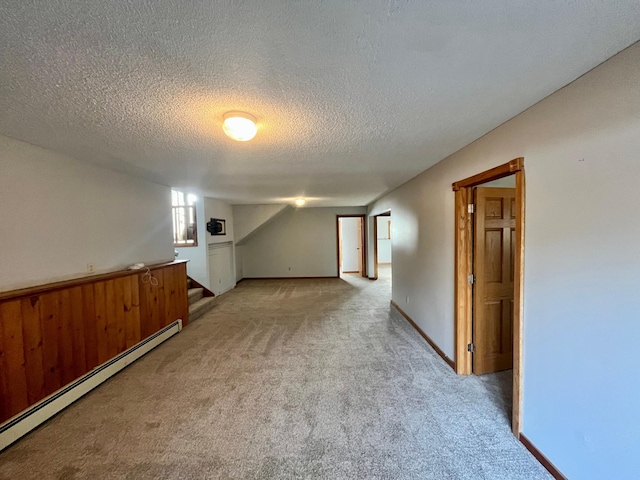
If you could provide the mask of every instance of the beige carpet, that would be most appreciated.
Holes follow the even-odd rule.
[[[244,281],[233,291],[220,297],[215,309],[0,455],[0,479],[158,478],[305,478],[526,479],[549,478],[545,471],[510,433],[504,384],[495,378],[457,377],[403,318],[389,312],[389,279],[373,282],[350,275],[342,279],[320,280]]]

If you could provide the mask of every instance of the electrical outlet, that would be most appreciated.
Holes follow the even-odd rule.
[[[87,266],[87,273],[91,274],[94,273],[95,273],[95,267],[93,263],[88,263]]]
[[[410,302],[410,297],[408,296],[406,296],[406,304],[409,304]]]
[[[289,265],[288,270],[291,271],[291,267]]]

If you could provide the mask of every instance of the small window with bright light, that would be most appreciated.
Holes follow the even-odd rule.
[[[197,246],[197,233],[196,208],[195,204],[198,198],[195,195],[178,190],[172,189],[172,213],[173,225],[174,247],[186,247]]]

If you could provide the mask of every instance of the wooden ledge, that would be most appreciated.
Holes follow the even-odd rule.
[[[0,292],[0,301],[16,298],[35,295],[66,288],[74,287],[96,282],[109,280],[126,276],[135,275],[146,272],[146,267],[138,270],[125,269],[101,274],[89,275],[72,279],[19,289],[2,292]],[[189,262],[186,260],[175,260],[175,261],[146,265],[152,271],[157,269]]]

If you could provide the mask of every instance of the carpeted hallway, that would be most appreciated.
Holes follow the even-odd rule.
[[[261,281],[243,281],[235,290],[219,297],[217,307],[173,338],[0,454],[0,479],[161,478],[189,478],[474,479],[550,479],[546,471],[510,433],[504,387],[504,377],[457,377],[405,320],[389,310],[390,289],[388,275],[376,282],[351,276],[344,279]]]

